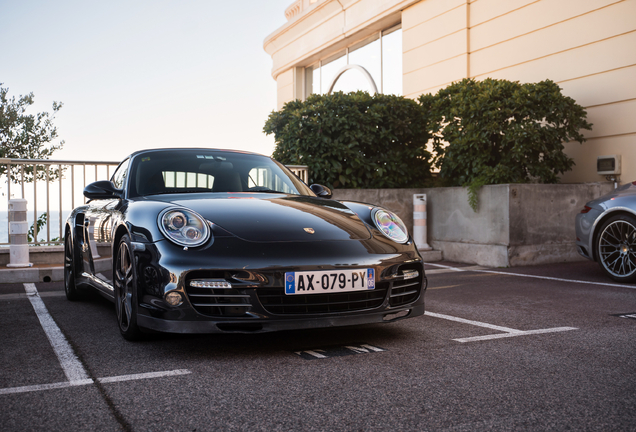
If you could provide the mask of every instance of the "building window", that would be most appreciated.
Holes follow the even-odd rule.
[[[324,94],[334,91],[348,92],[362,90],[371,93],[378,93],[402,95],[402,37],[401,24],[373,35],[345,49],[310,66],[305,69],[305,94],[308,95],[313,93]]]

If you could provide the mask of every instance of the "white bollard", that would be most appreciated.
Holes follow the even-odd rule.
[[[9,199],[9,223],[10,245],[10,262],[6,267],[31,267],[33,264],[29,262],[29,247],[27,237],[28,232],[27,211],[27,200],[23,199]]]
[[[413,194],[413,235],[415,243],[419,250],[429,251],[433,249],[427,244],[427,227],[426,194]]]

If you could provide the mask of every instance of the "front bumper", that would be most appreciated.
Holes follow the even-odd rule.
[[[391,310],[376,311],[362,314],[313,317],[299,317],[283,319],[270,318],[266,319],[242,320],[234,320],[230,321],[224,320],[189,321],[167,320],[145,315],[138,315],[138,325],[145,329],[169,333],[258,333],[285,330],[297,330],[368,324],[373,323],[387,323],[423,315],[425,310],[423,303],[417,305]]]
[[[585,258],[591,260],[595,260],[593,249],[593,242],[592,240],[596,221],[602,212],[593,208],[586,213],[580,213],[576,215],[575,220],[576,244],[578,253]]]
[[[316,328],[386,322],[418,316],[424,314],[424,295],[427,283],[421,258],[414,245],[387,244],[390,248],[353,241],[332,243],[319,241],[310,251],[301,246],[246,243],[235,239],[219,239],[214,246],[219,254],[208,251],[185,251],[165,241],[147,245],[135,255],[141,291],[137,325],[150,330],[175,333],[265,332],[281,330]],[[284,272],[347,269],[374,268],[377,289],[350,293],[284,296]],[[191,287],[189,281],[199,279],[221,279],[231,282],[232,289],[202,291]],[[166,292],[179,292],[185,301],[180,306],[170,306],[162,299]],[[415,279],[406,276],[416,268],[420,275]],[[206,306],[207,297],[213,306]]]

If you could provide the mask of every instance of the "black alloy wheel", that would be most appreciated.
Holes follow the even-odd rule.
[[[75,250],[73,246],[73,240],[68,229],[65,234],[64,253],[64,282],[66,298],[70,301],[75,301],[80,300],[81,296],[76,283],[76,274],[77,264]]]
[[[113,276],[115,295],[115,304],[119,329],[123,337],[128,340],[138,340],[142,338],[142,334],[137,324],[138,297],[137,292],[137,279],[131,243],[128,235],[124,235],[121,240],[117,249],[113,271]]]
[[[604,222],[600,228],[596,243],[596,250],[599,264],[602,270],[611,278],[619,282],[632,282],[636,281],[636,220],[634,217],[624,214],[613,217]]]

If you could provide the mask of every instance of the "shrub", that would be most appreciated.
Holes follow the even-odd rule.
[[[476,191],[484,184],[523,183],[534,182],[547,183],[556,183],[560,175],[571,169],[575,163],[563,151],[563,143],[570,141],[585,142],[579,129],[591,129],[591,124],[587,122],[585,110],[572,99],[563,95],[559,86],[550,80],[529,84],[491,79],[480,81],[465,79],[441,90],[435,95],[424,95],[419,98],[420,105],[431,114],[431,119],[435,157],[433,162],[440,170],[440,177],[443,184],[449,186],[468,186],[472,206],[476,209]]]
[[[377,94],[373,96],[361,91],[346,94],[339,92],[327,95],[311,95],[304,101],[297,100],[289,102],[279,111],[271,113],[264,127],[264,133],[275,135],[276,145],[273,157],[283,163],[308,165],[310,182],[323,184],[329,187],[378,188],[422,187],[430,177],[430,154],[425,147],[430,137],[425,113],[417,102],[400,96]]]

